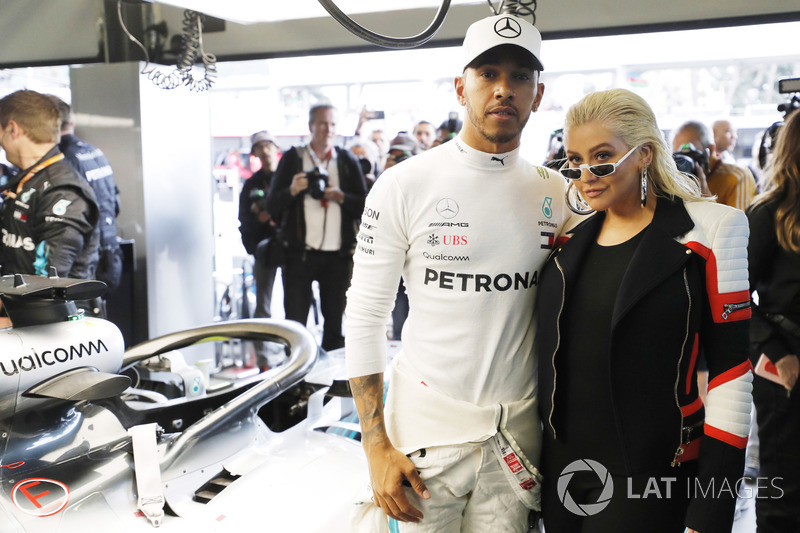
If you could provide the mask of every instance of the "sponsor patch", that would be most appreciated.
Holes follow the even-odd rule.
[[[53,206],[52,210],[53,214],[58,216],[62,216],[66,214],[68,206],[73,202],[66,199],[61,199]]]
[[[0,361],[0,377],[5,376],[12,377],[22,372],[34,371],[45,366],[52,366],[63,363],[108,352],[108,348],[100,338],[95,342],[80,343],[38,352],[31,348],[30,355],[26,355],[16,358],[8,358]]]
[[[542,206],[542,213],[547,219],[551,219],[553,215],[552,204],[553,199],[550,197],[545,197]]]
[[[555,234],[552,232],[541,232],[541,249],[553,249],[555,241]]]
[[[27,190],[20,194],[19,199],[17,203],[21,202],[26,204],[28,203],[32,194],[36,192],[36,188],[32,188]],[[26,209],[29,206],[25,205]]]
[[[458,214],[459,210],[459,206],[456,201],[450,198],[442,198],[436,205],[436,212],[443,218],[448,219],[452,219]]]

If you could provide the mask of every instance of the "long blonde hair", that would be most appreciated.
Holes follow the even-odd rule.
[[[789,116],[784,125],[780,128],[772,157],[767,166],[764,192],[755,199],[754,205],[773,199],[777,199],[776,219],[775,223],[778,243],[785,250],[800,254],[800,112],[795,111]]]
[[[623,89],[612,89],[591,93],[569,109],[565,121],[565,134],[573,127],[593,122],[601,123],[630,148],[647,144],[651,146],[653,151],[652,161],[647,168],[649,184],[657,195],[665,197],[678,197],[686,201],[708,200],[702,196],[699,185],[696,181],[678,170],[664,136],[658,127],[654,113],[645,100],[633,92]]]

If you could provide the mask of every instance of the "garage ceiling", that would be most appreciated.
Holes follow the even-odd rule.
[[[537,24],[545,39],[676,29],[684,29],[800,20],[800,7],[797,0],[771,0],[767,3],[748,0],[672,0],[667,4],[662,0],[538,0]],[[0,28],[4,43],[0,50],[0,67],[104,61],[105,26],[112,29],[111,39],[125,39],[115,34],[116,0],[2,0]],[[309,53],[378,50],[376,46],[366,43],[350,33],[330,17],[302,18],[309,8],[301,2],[292,0],[246,0],[252,5],[281,5],[291,20],[250,24],[227,21],[224,30],[204,35],[205,49],[217,55],[219,60],[287,56]],[[441,0],[413,0],[417,4],[431,6],[386,13],[384,0],[370,0],[371,4],[382,9],[380,13],[353,14],[356,20],[373,31],[397,37],[408,37],[422,32],[434,18]],[[427,46],[452,45],[460,42],[469,23],[491,14],[488,3],[453,4],[440,30]],[[148,8],[155,21],[166,21],[170,34],[180,33],[183,9],[158,2],[148,3],[125,0],[126,9]],[[362,0],[337,0],[337,5],[346,12]],[[187,3],[193,0],[168,0],[173,3]]]

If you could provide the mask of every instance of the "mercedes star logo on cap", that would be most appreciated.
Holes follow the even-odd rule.
[[[517,37],[521,34],[522,28],[518,22],[509,17],[505,17],[497,21],[494,26],[494,31],[501,37],[512,39]]]

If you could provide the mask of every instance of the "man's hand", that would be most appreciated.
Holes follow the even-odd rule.
[[[428,499],[430,495],[412,462],[392,445],[385,429],[383,410],[383,374],[372,374],[350,379],[351,390],[357,407],[362,431],[362,443],[367,457],[375,503],[390,517],[400,521],[417,522],[423,517],[422,513],[408,501],[402,484],[406,480],[421,498]]]
[[[302,172],[294,175],[290,187],[290,193],[292,196],[296,196],[308,188],[308,181],[306,177],[306,173]]]
[[[782,358],[775,363],[779,376],[783,382],[784,386],[787,390],[792,390],[796,383],[800,372],[800,361],[797,355],[792,355],[790,354]]]
[[[697,179],[700,186],[702,196],[713,196],[708,186],[707,181],[707,176],[702,166],[698,162],[695,165],[695,175]]]
[[[343,191],[338,187],[331,186],[326,188],[324,193],[324,197],[326,200],[338,203],[342,203],[345,196]]]
[[[406,496],[403,486],[404,480],[410,485],[420,497],[426,499],[430,497],[424,483],[410,459],[393,447],[387,440],[386,444],[374,446],[364,445],[368,460],[371,482],[375,504],[379,506],[388,516],[397,520],[407,522],[417,522],[424,517],[422,512],[411,504]]]

